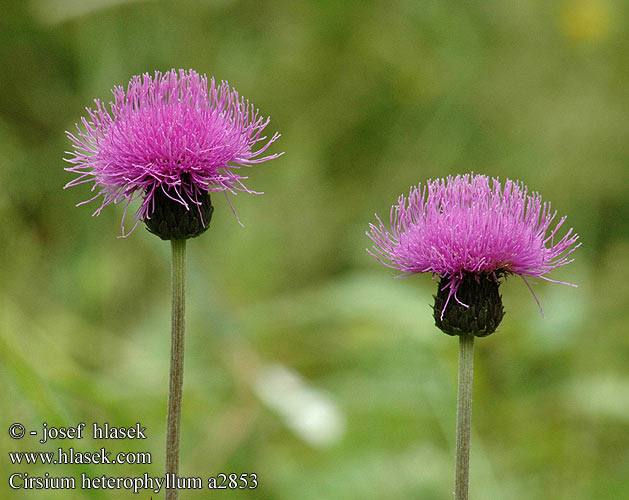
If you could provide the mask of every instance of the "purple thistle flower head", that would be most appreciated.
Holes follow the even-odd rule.
[[[244,186],[240,169],[276,158],[282,154],[263,155],[279,136],[277,132],[269,139],[261,134],[271,119],[259,116],[258,110],[224,82],[219,85],[194,71],[172,70],[166,73],[156,72],[152,78],[148,73],[133,77],[126,88],[118,86],[113,89],[114,100],[107,106],[97,99],[94,108],[87,108],[87,117],[82,118],[75,133],[66,132],[75,149],[67,153],[72,156],[65,160],[73,165],[65,169],[79,175],[65,187],[91,182],[96,195],[82,204],[102,197],[101,205],[92,215],[97,215],[109,204],[125,203],[125,215],[130,202],[142,198],[142,203],[135,216],[136,222],[131,231],[126,235],[122,215],[122,236],[128,236],[142,219],[148,224],[152,216],[159,212],[156,203],[170,200],[179,214],[186,212],[195,213],[205,229],[212,209],[208,193],[221,191],[234,194],[239,191],[255,193]]]
[[[408,198],[401,196],[391,210],[389,228],[376,216],[378,224],[371,224],[367,236],[375,243],[369,253],[385,265],[402,272],[401,277],[422,273],[430,273],[441,279],[435,305],[435,318],[440,329],[446,321],[446,333],[455,334],[471,333],[481,336],[493,333],[504,315],[498,292],[498,278],[512,274],[521,276],[530,288],[527,278],[535,277],[554,282],[545,276],[551,271],[572,261],[569,256],[579,246],[577,234],[570,228],[562,238],[556,237],[566,218],[562,218],[552,227],[558,213],[534,191],[530,193],[524,184],[507,180],[503,187],[497,178],[490,179],[483,175],[468,174],[428,181],[426,185],[411,188]],[[479,303],[475,303],[481,295],[492,295]]]

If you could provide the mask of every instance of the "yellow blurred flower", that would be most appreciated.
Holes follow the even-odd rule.
[[[561,31],[568,38],[575,41],[598,41],[604,39],[609,33],[611,25],[611,7],[608,0],[569,0],[563,3],[561,14]]]

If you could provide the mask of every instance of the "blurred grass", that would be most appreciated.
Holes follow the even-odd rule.
[[[213,230],[189,245],[188,329],[181,474],[204,476],[233,471],[258,473],[261,487],[254,492],[233,492],[234,498],[303,499],[448,499],[452,486],[456,345],[432,326],[429,305],[435,284],[427,276],[399,281],[366,254],[365,231],[375,212],[385,216],[399,194],[426,178],[470,171],[520,179],[553,203],[583,238],[575,262],[552,277],[580,284],[578,290],[540,282],[535,288],[548,316],[542,319],[525,285],[512,278],[502,288],[507,314],[499,333],[477,344],[471,498],[548,499],[619,499],[629,488],[629,339],[629,202],[626,196],[629,130],[627,4],[618,0],[586,0],[462,3],[449,1],[399,2],[107,1],[4,1],[0,20],[0,196],[1,278],[0,369],[2,427],[19,420],[29,427],[110,421],[117,425],[146,424],[150,439],[140,445],[155,454],[148,473],[161,476],[168,355],[169,288],[168,247],[140,227],[130,239],[118,240],[121,209],[110,208],[94,219],[89,207],[73,207],[88,196],[88,188],[60,189],[70,178],[61,159],[69,145],[64,136],[94,98],[109,99],[109,89],[144,71],[190,68],[227,80],[272,118],[270,129],[284,134],[275,149],[287,152],[281,159],[250,171],[250,186],[267,194],[232,199],[246,228],[238,227],[223,197],[217,195]],[[260,391],[259,380],[274,365],[295,376],[296,391],[321,402],[304,428],[290,427],[291,400],[275,407]],[[142,475],[142,466],[28,467],[28,474]],[[8,465],[6,453],[0,463],[3,498],[68,498],[67,492],[10,491],[5,477],[22,468]],[[327,422],[337,422],[342,433],[333,442],[316,447],[307,437]],[[2,432],[2,450],[34,450],[27,440],[12,441]],[[114,493],[76,490],[71,498],[113,498]],[[139,449],[137,443],[119,441],[115,449]],[[94,442],[85,439],[74,448],[94,450]],[[206,498],[192,490],[184,498]]]

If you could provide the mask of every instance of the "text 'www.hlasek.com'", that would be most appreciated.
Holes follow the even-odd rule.
[[[215,489],[219,490],[254,489],[258,487],[258,478],[256,473],[220,473],[210,476],[193,476],[187,477],[170,474],[156,476],[145,471],[133,476],[119,476],[107,474],[98,474],[94,472],[99,466],[122,465],[146,466],[152,463],[151,453],[147,451],[112,451],[100,445],[104,443],[118,443],[129,440],[140,443],[147,438],[147,430],[139,422],[130,427],[121,427],[113,426],[108,423],[94,423],[88,427],[83,421],[71,427],[54,427],[45,422],[35,430],[30,430],[20,423],[13,423],[9,428],[9,436],[14,440],[32,439],[35,446],[45,446],[47,450],[37,451],[8,451],[9,468],[8,483],[12,490],[71,490],[75,489],[92,490],[127,490],[137,494],[143,491],[149,491],[156,494],[168,489]],[[36,467],[39,472],[42,466],[74,465],[89,467],[89,471],[83,471],[70,475],[62,475],[49,472],[28,473],[28,468]],[[89,450],[83,449],[83,439],[91,439],[90,444],[97,443],[100,447],[94,446]],[[59,447],[58,443],[73,443],[73,446]]]

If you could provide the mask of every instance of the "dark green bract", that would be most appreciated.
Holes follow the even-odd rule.
[[[155,208],[149,218],[145,217],[143,221],[149,231],[164,240],[184,240],[198,236],[206,231],[209,227],[213,211],[209,192],[203,192],[199,197],[200,205],[189,204],[189,210],[182,204],[170,198],[159,187],[155,191],[154,198]],[[177,196],[173,193],[173,197]]]
[[[480,337],[485,337],[495,332],[505,314],[498,288],[500,284],[497,277],[485,274],[465,274],[456,294],[458,301],[453,296],[447,301],[451,289],[447,285],[450,278],[440,278],[437,295],[435,296],[434,315],[436,326],[448,335],[474,335]],[[447,306],[441,320],[442,311],[447,302]],[[459,301],[469,306],[468,307],[461,305]]]

